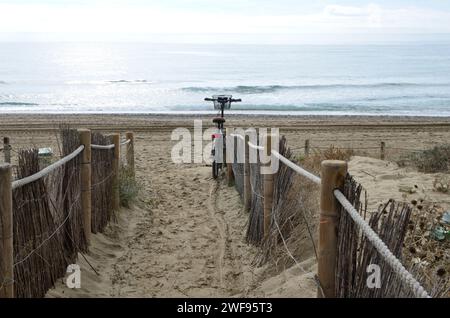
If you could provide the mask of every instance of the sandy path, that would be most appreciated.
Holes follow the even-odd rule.
[[[144,209],[137,215],[135,231],[129,239],[126,251],[114,265],[112,276],[112,296],[177,297],[188,296],[192,297],[229,296],[240,292],[245,288],[244,279],[245,272],[243,260],[252,261],[249,257],[242,258],[244,253],[249,253],[250,247],[243,243],[243,239],[246,217],[242,211],[238,196],[233,188],[229,188],[223,183],[212,180],[209,167],[196,165],[178,165],[168,162],[170,150],[166,143],[156,141],[150,145],[137,142],[137,168],[139,181],[144,185],[144,189],[151,192],[141,194],[143,203],[149,203],[148,209]]]

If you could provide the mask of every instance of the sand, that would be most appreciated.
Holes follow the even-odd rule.
[[[368,206],[371,211],[376,210],[380,204],[385,203],[387,199],[391,199],[410,202],[414,200],[418,202],[423,201],[436,203],[448,210],[450,207],[450,194],[439,192],[435,190],[433,185],[435,178],[446,174],[440,173],[421,173],[409,168],[401,168],[394,162],[381,160],[373,158],[355,156],[349,163],[349,170],[351,174],[358,182],[362,184],[369,195],[368,200]]]
[[[135,131],[136,173],[142,189],[137,201],[130,209],[122,209],[117,216],[117,222],[110,225],[105,233],[94,235],[90,252],[78,258],[82,273],[82,289],[71,290],[66,287],[63,279],[48,293],[48,297],[266,297],[316,297],[315,281],[316,263],[314,258],[305,260],[300,264],[306,271],[304,273],[297,265],[277,273],[254,265],[257,249],[244,243],[247,217],[236,191],[225,184],[224,180],[217,182],[211,178],[210,168],[204,164],[174,164],[169,157],[174,142],[170,141],[171,130],[177,127],[192,127],[194,117],[104,115],[100,116],[38,115],[3,115],[0,119],[0,136],[9,136],[14,149],[31,145],[43,147],[51,146],[58,154],[55,130],[60,123],[68,123],[75,127],[84,127],[106,131]],[[419,173],[411,169],[399,168],[394,161],[403,151],[390,149],[386,156],[393,161],[383,161],[367,156],[378,157],[380,141],[385,141],[388,147],[423,149],[448,141],[450,136],[450,120],[445,118],[421,118],[321,117],[286,117],[248,116],[244,118],[231,116],[226,125],[244,127],[279,127],[296,153],[301,154],[305,139],[309,139],[314,147],[334,145],[354,148],[358,155],[349,162],[350,171],[368,190],[371,210],[389,198],[410,200],[420,198],[440,202],[448,207],[450,203],[449,195],[437,193],[431,188],[435,175]],[[415,186],[419,190],[411,195],[400,192],[399,186]],[[205,127],[209,127],[210,116],[202,116]]]

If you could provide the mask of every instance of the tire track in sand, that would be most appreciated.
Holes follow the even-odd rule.
[[[210,216],[214,224],[218,231],[218,235],[219,237],[217,242],[218,248],[218,253],[216,260],[218,272],[219,282],[221,289],[225,288],[223,280],[223,266],[226,248],[226,233],[227,231],[225,223],[217,217],[217,196],[218,198],[217,191],[219,187],[218,182],[212,182],[209,193],[209,201],[208,208]]]
[[[210,189],[210,198],[209,209],[211,218],[213,223],[218,230],[217,244],[218,250],[216,257],[217,270],[221,289],[225,295],[234,295],[242,292],[248,287],[244,281],[244,272],[250,268],[244,264],[242,259],[249,249],[249,246],[244,243],[245,224],[246,216],[243,212],[242,208],[234,188],[228,187],[222,178],[218,180],[213,180]]]

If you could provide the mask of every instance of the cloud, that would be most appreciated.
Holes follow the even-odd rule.
[[[383,9],[379,5],[373,4],[368,4],[370,5],[360,7],[352,6],[330,5],[326,6],[323,11],[323,19],[325,20],[338,22],[339,20],[342,24],[347,23],[349,26],[356,25],[361,26],[361,24],[365,24],[369,27],[380,27],[382,24]]]
[[[202,10],[171,8],[146,4],[125,5],[117,2],[114,5],[102,1],[92,4],[87,3],[81,4],[61,5],[49,4],[45,5],[17,4],[0,4],[0,33],[42,32],[77,33],[91,34],[93,33],[180,34],[345,34],[378,32],[393,33],[450,33],[450,12],[413,7],[385,8],[375,3],[361,6],[328,5],[307,13],[297,10],[283,14],[278,13],[270,14],[269,10],[256,14],[244,10],[240,11],[209,12]]]
[[[324,8],[324,14],[327,15],[331,16],[358,17],[367,17],[371,14],[370,13],[367,7],[342,6],[340,5],[329,5]]]

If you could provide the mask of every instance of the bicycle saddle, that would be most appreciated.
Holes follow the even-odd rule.
[[[216,117],[213,119],[213,123],[224,123],[225,121],[225,119],[221,117]]]

